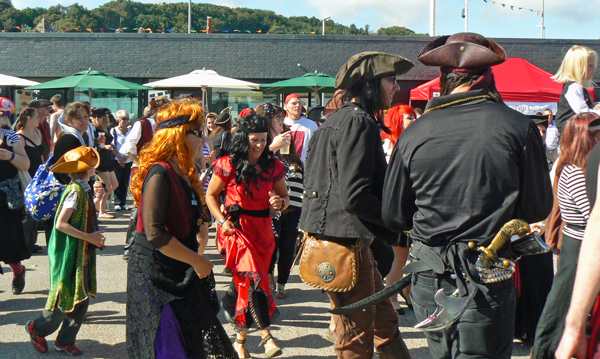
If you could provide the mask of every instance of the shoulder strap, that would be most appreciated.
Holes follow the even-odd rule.
[[[35,147],[39,146],[37,145],[33,142],[33,141],[23,134],[22,133],[18,133],[19,136],[21,137],[27,142],[31,144]]]

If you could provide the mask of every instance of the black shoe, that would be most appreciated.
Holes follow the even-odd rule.
[[[19,275],[13,277],[12,286],[12,290],[13,294],[17,295],[22,293],[23,290],[25,285],[25,276],[26,270],[25,272],[25,268],[23,265],[23,272]]]
[[[41,246],[37,245],[33,245],[30,249],[30,251],[32,254],[43,253],[43,248]]]

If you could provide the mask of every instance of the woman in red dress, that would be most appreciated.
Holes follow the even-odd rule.
[[[260,344],[265,346],[265,357],[271,358],[282,354],[282,350],[276,345],[270,333],[270,317],[275,313],[276,308],[269,285],[268,269],[275,245],[270,210],[281,211],[289,205],[284,166],[268,148],[267,133],[269,129],[269,122],[265,117],[252,113],[239,120],[238,128],[233,137],[229,156],[222,157],[214,162],[214,174],[209,185],[206,196],[207,205],[218,223],[218,248],[225,260],[226,268],[231,270],[237,294],[235,309],[235,322],[237,334],[234,347],[241,358],[250,358],[245,343],[248,328],[255,322],[263,339]],[[225,189],[224,214],[217,197]]]

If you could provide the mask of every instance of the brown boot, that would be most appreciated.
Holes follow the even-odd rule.
[[[400,333],[398,333],[396,339],[389,344],[376,348],[376,352],[380,359],[411,359],[411,356],[405,343]]]

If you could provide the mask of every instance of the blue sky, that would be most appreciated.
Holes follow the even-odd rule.
[[[541,10],[544,1],[545,15],[546,38],[593,39],[600,39],[600,0],[493,0],[468,0],[469,17],[468,30],[494,38],[541,38],[541,29],[536,27],[542,18],[536,12]],[[284,16],[305,16],[321,18],[330,16],[333,21],[346,25],[354,24],[359,27],[370,26],[371,31],[375,31],[381,27],[402,26],[409,28],[419,33],[429,33],[429,14],[430,0],[308,0],[300,1],[266,0],[215,0],[210,3],[232,7],[241,7],[272,10]],[[436,12],[435,35],[444,35],[464,31],[465,22],[460,13],[465,6],[465,0],[436,0]],[[69,5],[76,2],[90,9],[97,7],[108,1],[102,0],[47,0],[42,3],[46,7],[58,4]],[[13,0],[13,5],[17,8],[36,7],[41,5],[38,0]],[[168,0],[164,1],[140,0],[145,3],[182,2]]]

